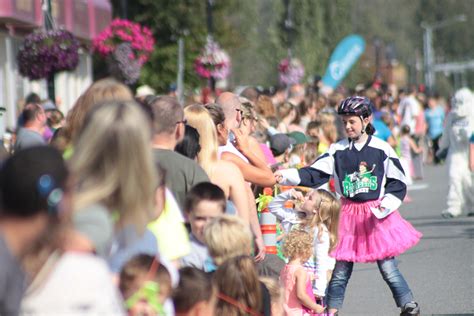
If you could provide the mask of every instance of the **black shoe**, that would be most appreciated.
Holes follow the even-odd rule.
[[[413,302],[406,303],[402,309],[400,316],[416,316],[420,315],[420,309],[417,303],[412,301]]]

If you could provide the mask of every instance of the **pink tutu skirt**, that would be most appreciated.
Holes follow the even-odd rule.
[[[382,259],[397,256],[418,243],[422,234],[413,228],[411,224],[401,217],[398,211],[395,211],[383,219],[379,219],[374,216],[370,208],[379,206],[381,202],[377,200],[359,203],[351,201],[343,198],[340,219],[338,236],[339,238],[337,248],[329,254],[339,261],[362,262],[373,262]]]

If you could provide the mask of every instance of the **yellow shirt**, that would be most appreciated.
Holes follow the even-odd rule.
[[[147,227],[151,230],[157,239],[160,255],[162,255],[169,260],[176,260],[189,254],[191,249],[190,248],[189,236],[184,225],[184,219],[180,209],[175,199],[170,191],[166,188],[166,199],[164,208],[159,218],[149,223]]]

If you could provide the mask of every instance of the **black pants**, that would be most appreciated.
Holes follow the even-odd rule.
[[[432,140],[433,159],[434,164],[438,164],[442,161],[441,160],[436,154],[439,149],[439,141],[442,135],[441,133],[440,135],[433,139]]]

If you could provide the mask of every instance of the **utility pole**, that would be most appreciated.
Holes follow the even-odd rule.
[[[47,31],[55,29],[54,28],[54,22],[52,16],[51,4],[51,0],[43,0],[42,7],[44,23],[45,30]],[[54,81],[55,77],[54,73],[53,73],[48,76],[47,80],[47,84],[48,98],[54,103],[56,103],[55,96],[55,83]]]
[[[375,52],[374,51],[375,57],[375,69],[374,80],[377,79],[378,76],[381,75],[381,61],[380,54],[382,45],[382,41],[379,37],[375,37],[373,41],[374,48]]]
[[[189,31],[186,30],[182,31],[178,39],[178,63],[177,84],[177,97],[180,104],[184,105],[184,69],[185,71],[184,53],[185,43],[184,38],[187,34],[188,32]]]
[[[425,25],[425,26],[422,25],[425,29],[423,41],[424,49],[424,61],[425,83],[428,92],[432,92],[434,85],[434,75],[433,66],[434,60],[432,44],[432,32],[433,28],[429,26]]]
[[[121,0],[121,16],[123,19],[127,19],[128,5],[128,1],[126,0]]]
[[[213,35],[214,28],[213,27],[213,20],[212,9],[214,2],[214,0],[206,0],[206,10],[207,22],[207,26],[208,36],[212,37]]]
[[[435,86],[435,76],[434,65],[435,61],[434,52],[432,44],[433,34],[433,30],[441,28],[458,22],[462,22],[466,21],[466,16],[462,14],[463,15],[458,15],[452,18],[435,23],[429,24],[425,22],[421,22],[421,26],[424,30],[423,41],[424,50],[425,80],[425,84],[428,90],[428,92],[432,92]]]
[[[214,29],[213,22],[212,8],[214,3],[214,0],[206,0],[206,10],[207,22],[208,40],[212,40],[213,38],[213,33]],[[209,79],[209,86],[212,92],[215,92],[215,79],[212,75]]]
[[[286,10],[286,18],[284,22],[285,29],[287,33],[288,53],[288,57],[290,61],[292,57],[293,37],[292,31],[294,27],[292,19],[292,9],[291,0],[284,0],[284,2]]]

